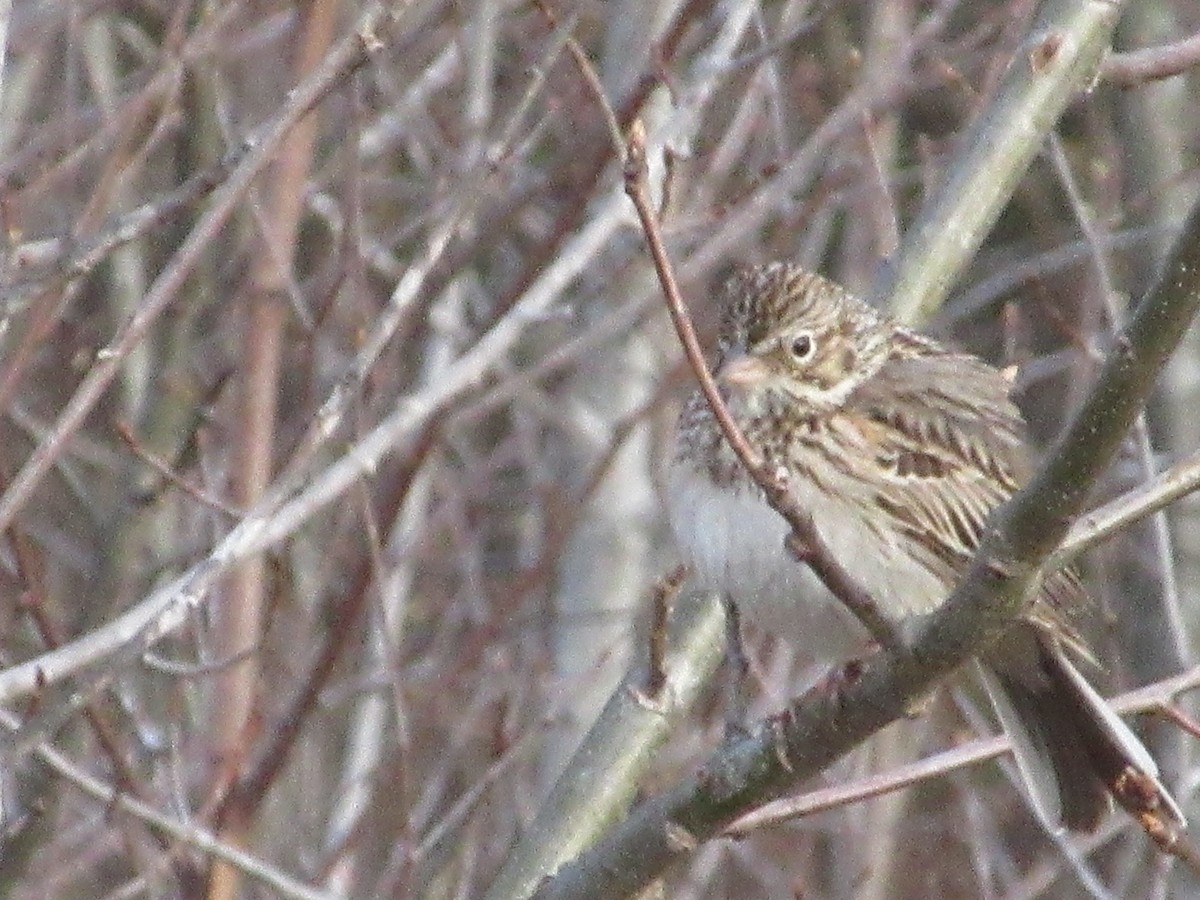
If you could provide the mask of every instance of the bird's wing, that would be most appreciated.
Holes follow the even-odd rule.
[[[1007,396],[1009,383],[1000,372],[972,356],[954,353],[920,337],[907,335],[877,373],[852,393],[844,412],[858,423],[864,440],[873,450],[879,476],[877,502],[892,515],[904,533],[927,555],[927,563],[941,569],[950,584],[964,570],[979,543],[988,514],[1027,480],[1030,470],[1021,415]],[[1086,594],[1075,572],[1064,570],[1047,577],[1032,618],[1074,636],[1069,620],[1087,605]]]

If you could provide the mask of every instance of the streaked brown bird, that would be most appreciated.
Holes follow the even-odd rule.
[[[1025,483],[1031,472],[1022,416],[1008,397],[1009,382],[997,369],[891,322],[839,286],[793,265],[777,263],[741,272],[726,284],[715,376],[731,414],[764,462],[785,468],[797,499],[833,555],[896,625],[942,605],[972,557],[990,511]],[[1047,577],[1025,616],[979,661],[985,686],[1015,750],[1016,762],[1037,814],[1050,826],[1093,831],[1110,808],[1110,787],[1134,772],[1156,790],[1164,811],[1182,823],[1182,812],[1158,780],[1158,768],[1146,748],[1088,683],[1075,663],[1092,659],[1074,623],[1090,604],[1076,574],[1062,571]],[[697,391],[682,410],[668,488],[669,517],[679,546],[699,585],[721,592],[735,603],[801,603],[803,568],[785,549],[786,524],[767,502],[724,438],[703,396]],[[816,648],[828,638],[810,634]]]

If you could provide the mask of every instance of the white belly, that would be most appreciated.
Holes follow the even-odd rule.
[[[727,594],[741,607],[765,606],[787,615],[801,631],[813,633],[804,643],[830,640],[829,628],[835,622],[849,622],[849,614],[819,585],[808,569],[792,557],[783,544],[790,530],[781,516],[768,506],[756,490],[717,489],[708,477],[685,463],[672,464],[668,478],[668,515],[680,552],[692,569],[696,585]],[[943,600],[947,590],[940,580],[908,558],[893,541],[886,541],[864,524],[851,505],[815,493],[810,484],[798,481],[793,485],[801,507],[809,512],[820,535],[836,559],[872,597],[881,610],[899,621],[915,613],[929,611]],[[838,641],[829,654],[836,657],[844,651],[844,641]]]

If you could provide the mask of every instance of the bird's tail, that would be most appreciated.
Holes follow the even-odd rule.
[[[1186,822],[1178,804],[1160,782],[1158,767],[1146,747],[1100,696],[1069,659],[1059,640],[1035,627],[1017,626],[1017,630],[1029,633],[1031,641],[1021,635],[1020,665],[1014,665],[1009,651],[998,658],[990,657],[982,666],[984,681],[1000,722],[1012,742],[1017,765],[1033,805],[1040,818],[1052,828],[1065,827],[1073,831],[1093,831],[1108,813],[1113,793],[1142,798],[1138,805],[1148,809],[1157,807],[1181,826]]]

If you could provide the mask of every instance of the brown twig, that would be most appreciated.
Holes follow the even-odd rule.
[[[295,694],[265,733],[270,737],[251,757],[235,784],[226,785],[214,802],[214,822],[221,823],[235,806],[253,816],[283,768],[310,717],[316,708],[318,698],[353,635],[357,633],[356,625],[367,605],[373,569],[368,559],[361,562],[344,596],[330,604],[329,619],[325,640]],[[397,473],[386,491],[379,518],[387,522],[394,519],[427,455],[434,446],[441,428],[435,421],[422,432],[409,454],[401,471]]]
[[[52,649],[61,645],[67,639],[62,626],[45,606],[41,554],[28,538],[16,528],[9,528],[9,535],[19,575],[26,587],[22,600],[22,607],[30,616],[44,644]],[[112,767],[118,790],[147,804],[152,802],[134,772],[128,756],[122,748],[117,730],[97,700],[91,697],[83,701],[82,711],[100,749]],[[149,827],[146,832],[166,856],[166,863],[173,870],[181,885],[195,884],[197,874],[185,859],[180,859],[172,840],[155,829]]]
[[[598,105],[603,115],[610,139],[618,152],[622,146],[621,125],[617,115],[611,104],[607,102],[599,76],[589,61],[585,52],[574,37],[568,36],[566,40],[566,46],[591,94],[603,100]],[[559,24],[558,18],[545,0],[533,0],[534,4],[546,19],[551,28],[557,28]]]
[[[1200,740],[1200,723],[1186,714],[1176,706],[1164,700],[1157,704],[1155,708],[1158,713],[1169,720],[1195,739]]]
[[[667,650],[667,626],[672,603],[689,574],[687,567],[680,565],[658,581],[653,592],[652,621],[650,629],[648,674],[646,692],[649,697],[657,697],[667,681],[665,662]]]
[[[238,519],[243,513],[221,499],[216,497],[177,473],[168,462],[152,452],[143,445],[129,424],[125,422],[116,422],[115,427],[118,436],[136,457],[162,477],[164,481],[175,486],[201,503],[233,519]]]
[[[299,118],[281,142],[266,186],[260,239],[262,250],[252,267],[242,304],[241,362],[237,376],[239,390],[230,489],[236,504],[249,510],[260,502],[270,487],[276,462],[277,424],[288,308],[284,300],[291,286],[308,173],[313,166],[319,120],[316,109]],[[222,706],[210,723],[220,764],[239,763],[230,776],[236,778],[252,755],[262,715],[259,685],[263,671],[257,653],[219,672],[216,683]],[[223,653],[231,655],[257,644],[266,627],[271,581],[266,553],[245,558],[227,574],[223,602],[216,605],[212,640]],[[290,62],[297,84],[302,84],[321,67],[335,41],[338,16],[333,4],[316,4],[306,8],[294,58]],[[207,900],[231,900],[240,893],[241,871],[216,860],[210,871]],[[222,820],[219,836],[236,845],[243,844],[254,820],[248,809],[239,808],[235,808]]]
[[[50,648],[59,647],[67,637],[61,625],[46,607],[42,574],[43,565],[40,552],[24,534],[15,528],[9,528],[8,533],[19,576],[24,586],[20,607],[30,616],[43,643]],[[113,768],[118,788],[146,801],[139,788],[139,782],[118,743],[116,731],[97,705],[89,700],[84,704],[83,711],[97,741]]]
[[[623,163],[623,178],[626,192],[636,209],[653,260],[670,316],[694,374],[721,430],[738,458],[763,492],[769,504],[786,520],[792,530],[786,546],[797,561],[808,565],[824,584],[864,625],[885,649],[901,645],[901,635],[893,623],[884,615],[868,592],[838,563],[816,529],[810,515],[798,505],[789,487],[787,471],[765,465],[747,441],[728,411],[704,360],[704,355],[682,298],[662,237],[648,185],[644,124],[634,118],[624,139],[620,132],[620,122],[605,96],[598,76],[578,43],[569,37],[566,44],[588,87],[604,113],[612,142]],[[535,2],[553,25],[556,19],[541,0]]]

